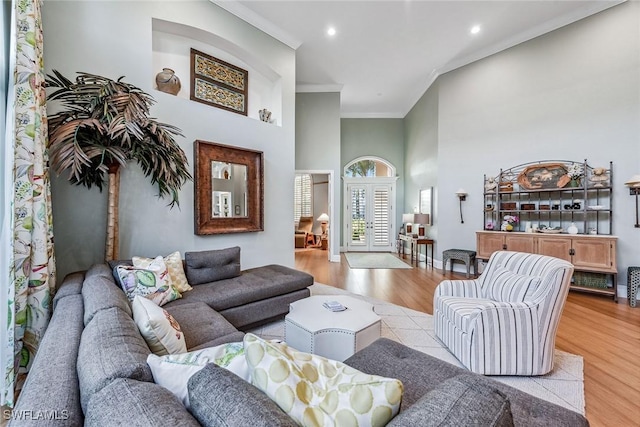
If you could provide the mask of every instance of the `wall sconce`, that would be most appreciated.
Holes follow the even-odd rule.
[[[640,175],[634,175],[630,180],[625,183],[629,188],[631,195],[635,195],[635,200],[636,204],[635,209],[636,219],[635,228],[640,228],[639,213],[638,197],[640,194]]]
[[[417,228],[417,232],[418,236],[424,237],[426,233],[426,230],[425,225],[428,225],[430,219],[429,214],[425,214],[417,213],[418,214],[414,214],[414,224]]]
[[[467,192],[463,189],[461,188],[455,193],[459,199],[461,223],[464,223],[462,211],[462,202],[466,200]]]

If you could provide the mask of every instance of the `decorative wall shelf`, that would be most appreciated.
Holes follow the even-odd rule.
[[[612,161],[607,167],[593,167],[586,162],[552,160],[528,163],[501,170],[496,177],[484,176],[484,208],[483,212],[484,230],[477,233],[477,250],[479,259],[488,259],[493,252],[499,250],[510,250],[550,255],[573,262],[575,270],[572,289],[612,296],[617,302],[617,274],[616,251],[617,237],[611,235],[613,230],[612,189],[613,172]],[[512,225],[513,231],[500,231],[506,215],[518,217],[518,222]]]

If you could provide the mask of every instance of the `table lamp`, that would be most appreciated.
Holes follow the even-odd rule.
[[[425,226],[429,224],[429,214],[416,213],[418,214],[414,214],[414,218],[413,221],[417,228],[418,236],[425,236],[426,234],[426,228]]]
[[[414,218],[414,214],[403,214],[402,217],[402,221],[404,225],[405,233],[406,234],[408,235],[412,233],[412,225]]]
[[[317,221],[321,223],[322,233],[323,236],[326,236],[327,232],[327,228],[329,220],[329,217],[327,213],[322,213],[317,219]]]

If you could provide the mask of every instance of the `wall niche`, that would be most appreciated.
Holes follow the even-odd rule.
[[[248,71],[247,118],[260,121],[260,111],[265,108],[271,112],[270,123],[281,127],[282,111],[282,80],[280,75],[253,55],[231,42],[213,33],[187,25],[154,18],[152,22],[152,73],[150,77],[153,87],[157,88],[155,76],[165,68],[172,69],[180,80],[181,88],[176,96],[190,102],[190,50],[192,48],[210,55]],[[214,107],[210,108],[220,111]]]

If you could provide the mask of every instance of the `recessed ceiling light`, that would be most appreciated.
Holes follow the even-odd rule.
[[[470,29],[470,33],[474,35],[479,33],[481,31],[481,27],[479,25],[475,25]]]
[[[327,30],[327,34],[330,36],[334,36],[336,33],[336,29],[333,27],[329,27]]]

